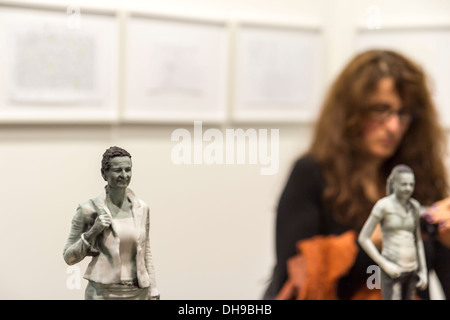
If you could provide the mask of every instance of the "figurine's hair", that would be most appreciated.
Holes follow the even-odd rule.
[[[386,188],[386,192],[388,196],[394,192],[393,187],[393,185],[397,178],[400,173],[409,173],[414,174],[413,170],[408,166],[403,164],[399,164],[401,165],[396,165],[392,170],[390,174],[387,179]]]
[[[101,171],[103,178],[105,174],[110,168],[111,166],[111,159],[115,158],[116,157],[120,157],[125,156],[130,158],[131,160],[131,156],[130,153],[126,151],[126,150],[116,146],[112,146],[105,151],[102,158],[101,165]]]
[[[321,164],[327,184],[324,195],[324,200],[337,221],[347,226],[360,228],[368,217],[374,202],[368,198],[362,186],[365,178],[362,168],[366,154],[362,136],[362,125],[366,119],[365,107],[369,97],[376,91],[380,80],[387,77],[392,78],[403,107],[415,115],[396,152],[381,165],[377,189],[382,192],[385,188],[385,182],[392,168],[397,164],[406,163],[413,169],[417,183],[414,196],[421,204],[428,205],[447,196],[448,192],[448,178],[443,160],[446,154],[446,138],[445,133],[439,123],[436,110],[429,91],[426,75],[418,65],[399,53],[388,50],[368,50],[358,54],[347,64],[331,86],[325,99],[313,134],[312,143],[307,153],[315,158]]]

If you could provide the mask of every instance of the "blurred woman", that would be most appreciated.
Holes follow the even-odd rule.
[[[332,85],[324,101],[315,129],[310,149],[296,161],[279,201],[276,224],[276,263],[270,283],[264,295],[265,299],[311,298],[316,297],[339,299],[365,298],[359,291],[367,288],[368,267],[375,264],[359,246],[356,238],[377,200],[385,196],[385,181],[396,164],[405,164],[412,168],[417,181],[413,197],[424,206],[430,206],[448,196],[448,177],[443,161],[446,149],[445,135],[438,121],[437,112],[430,95],[425,74],[418,65],[399,53],[387,50],[369,50],[356,55],[345,67]],[[424,236],[428,270],[434,270],[440,279],[446,296],[450,299],[450,249],[444,246],[436,236]],[[312,288],[326,288],[327,292],[305,292]],[[381,246],[380,232],[376,232],[373,241]],[[428,292],[418,291],[421,297],[428,298]],[[328,283],[313,283],[314,277]],[[450,217],[449,209],[443,211],[442,215]],[[341,254],[331,254],[340,249]],[[316,261],[322,261],[318,268]],[[314,275],[319,270],[324,273]]]

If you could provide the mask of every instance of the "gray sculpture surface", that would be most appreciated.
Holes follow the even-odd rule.
[[[132,172],[131,155],[124,149],[117,147],[111,147],[103,154],[101,170],[102,177],[107,183],[104,192],[96,197],[80,203],[72,220],[70,233],[65,246],[63,255],[67,264],[72,265],[78,263],[87,256],[93,256],[83,277],[89,281],[85,291],[85,299],[90,300],[133,299],[141,300],[150,299],[159,299],[159,293],[156,285],[155,270],[150,247],[150,239],[149,235],[150,223],[149,208],[145,202],[137,198],[128,186],[131,180]]]
[[[424,290],[428,284],[427,269],[424,250],[419,221],[420,217],[420,203],[411,197],[414,191],[415,179],[412,169],[405,165],[396,165],[387,180],[387,196],[377,201],[372,210],[360,233],[358,240],[362,248],[378,265],[381,269],[381,288],[383,299],[388,300],[410,300],[414,298],[417,288]],[[371,240],[371,236],[377,224],[380,224],[382,235],[382,248],[380,252]]]

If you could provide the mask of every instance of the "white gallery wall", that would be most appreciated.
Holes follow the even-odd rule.
[[[14,97],[9,92],[15,80],[4,76],[11,71],[11,58],[0,48],[0,166],[2,170],[0,228],[0,299],[83,299],[86,280],[81,279],[89,259],[71,267],[65,264],[62,253],[78,203],[100,194],[105,184],[100,174],[101,155],[109,147],[115,145],[125,148],[132,154],[133,176],[130,188],[151,207],[151,244],[161,299],[261,299],[274,263],[274,226],[277,202],[293,162],[308,146],[315,115],[327,86],[346,61],[357,51],[380,42],[394,47],[404,35],[419,32],[428,49],[417,52],[414,42],[403,45],[429,70],[435,96],[445,125],[449,124],[450,95],[443,88],[450,86],[450,66],[441,56],[450,46],[438,46],[450,33],[450,1],[440,0],[415,1],[299,0],[267,0],[63,1],[0,1],[0,40],[10,44],[3,28],[12,10],[38,10],[37,15],[50,10],[55,19],[74,17],[66,10],[72,6],[80,9],[82,30],[84,13],[100,14],[114,21],[113,37],[105,39],[98,35],[114,52],[108,61],[99,60],[98,76],[108,85],[99,108],[106,113],[89,113],[89,102],[69,107],[63,95],[57,102],[45,103],[44,89],[30,94],[19,86]],[[129,50],[129,38],[134,37],[134,44],[140,49],[139,36],[127,34],[133,17],[150,18],[220,27],[225,45],[198,63],[221,63],[216,69],[207,68],[208,76],[216,72],[222,78],[185,79],[184,88],[217,81],[209,96],[193,95],[185,99],[165,93],[157,98],[129,98],[143,83],[153,88],[139,72],[139,63]],[[253,108],[247,105],[240,81],[244,81],[240,38],[247,26],[269,33],[281,30],[284,36],[299,30],[301,37],[312,34],[313,67],[307,76],[312,88],[300,98],[293,96],[301,112],[281,108],[275,90],[270,102]],[[270,165],[260,153],[253,164],[247,157],[242,165],[236,162],[208,164],[204,159],[195,165],[195,152],[204,152],[210,143],[203,134],[210,131],[225,137],[227,131],[240,129],[256,133],[259,149],[265,146],[272,152]],[[178,164],[174,150],[179,142],[171,137],[181,132],[191,134],[193,145],[192,164]],[[278,170],[263,175],[261,170],[271,165]],[[163,109],[145,113],[159,103]],[[94,28],[87,17],[84,29]],[[194,120],[202,121],[202,127],[194,126]],[[126,69],[135,62],[134,72]],[[95,101],[90,95],[82,101]],[[228,151],[224,144],[222,160]],[[207,113],[216,107],[219,113]],[[16,98],[23,103],[9,103]],[[202,103],[205,109],[194,109]],[[162,62],[169,57],[159,55]],[[212,36],[210,44],[218,39]],[[435,65],[442,62],[440,69]]]

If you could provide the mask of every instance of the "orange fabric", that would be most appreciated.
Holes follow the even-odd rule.
[[[279,300],[337,300],[337,284],[339,279],[348,272],[353,265],[358,251],[356,243],[356,233],[351,230],[340,235],[318,236],[297,242],[298,254],[287,261],[288,279],[275,299]],[[358,300],[378,300],[382,299],[380,289],[368,289],[365,285],[364,287],[354,295],[353,299]]]

